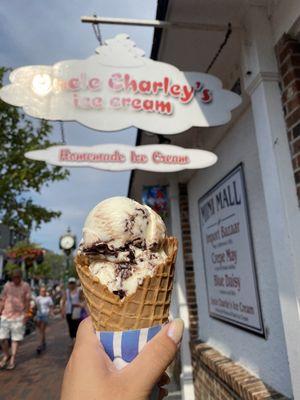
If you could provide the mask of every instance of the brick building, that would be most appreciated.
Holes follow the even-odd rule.
[[[199,26],[188,29],[172,28],[155,32],[152,57],[174,65],[183,70],[209,72],[222,80],[224,87],[241,93],[243,103],[234,112],[231,120],[227,125],[211,128],[193,128],[181,134],[162,138],[167,142],[189,148],[199,148],[216,152],[219,161],[209,169],[160,174],[141,171],[133,171],[128,195],[140,201],[144,185],[168,185],[169,209],[168,230],[179,238],[180,244],[178,255],[173,312],[183,318],[187,327],[181,351],[181,387],[184,399],[300,399],[300,320],[299,316],[300,282],[300,247],[298,243],[300,230],[300,0],[186,0],[158,1],[157,19],[188,22]],[[217,241],[218,231],[211,237],[202,215],[207,199],[221,188],[226,191],[239,170],[245,207],[237,217],[240,225],[225,226],[224,236],[230,235],[228,242]],[[158,143],[160,137],[140,130],[137,145]],[[225,255],[219,250],[226,242],[230,248],[233,261],[226,266],[217,258]],[[210,281],[213,268],[218,271]],[[229,22],[233,32],[227,31]],[[237,312],[231,310],[237,304]],[[213,297],[219,291],[220,297]],[[242,234],[242,224],[246,227]],[[233,213],[227,217],[235,218]]]

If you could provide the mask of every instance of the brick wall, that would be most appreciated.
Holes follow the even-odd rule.
[[[258,400],[282,400],[286,398],[266,385],[259,379],[251,374],[245,369],[206,344],[199,342],[198,323],[198,315],[196,295],[196,289],[192,251],[192,245],[189,218],[189,212],[187,184],[179,184],[179,203],[182,234],[182,241],[184,262],[185,276],[187,295],[187,303],[189,312],[190,330],[190,341],[192,356],[194,384],[196,400],[233,400],[237,399]]]
[[[179,184],[179,201],[180,215],[182,234],[182,238],[183,254],[184,262],[185,276],[187,295],[187,303],[189,312],[190,334],[190,339],[193,340],[198,338],[198,315],[196,295],[195,282],[193,261],[192,252],[191,234],[190,230],[189,217],[189,210],[187,188],[186,184]]]
[[[192,347],[195,394],[196,400],[232,400],[236,399],[255,400],[287,400],[287,398],[262,382],[261,380],[250,373],[245,369],[206,344],[194,342]]]
[[[294,175],[299,203],[300,203],[300,42],[285,33],[275,47],[279,67],[282,93],[282,100],[287,130],[288,137],[293,165]]]

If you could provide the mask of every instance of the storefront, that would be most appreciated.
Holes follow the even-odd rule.
[[[172,21],[184,21],[192,24],[193,29],[170,29],[155,33],[152,57],[188,71],[207,71],[221,79],[225,88],[241,93],[243,103],[234,111],[231,123],[215,128],[193,128],[179,135],[159,136],[140,130],[137,144],[142,145],[166,142],[184,147],[210,150],[218,155],[218,163],[206,169],[161,174],[136,170],[132,173],[129,191],[129,196],[141,201],[144,188],[156,185],[167,186],[169,207],[167,219],[170,233],[178,237],[181,244],[178,255],[174,312],[185,320],[187,330],[181,353],[182,368],[181,377],[182,392],[185,400],[200,399],[259,399],[300,398],[300,344],[299,300],[300,296],[300,247],[297,242],[300,235],[299,201],[300,197],[300,4],[297,0],[254,1],[229,0],[225,2],[204,0],[199,2],[175,0],[171,2],[159,2],[157,18]],[[226,26],[231,23],[232,33]]]

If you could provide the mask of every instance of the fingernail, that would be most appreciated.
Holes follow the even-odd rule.
[[[180,319],[175,319],[170,323],[167,334],[173,341],[175,344],[179,344],[182,338],[184,329],[184,324],[182,320]]]

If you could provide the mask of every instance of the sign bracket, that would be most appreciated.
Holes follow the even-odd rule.
[[[203,31],[226,32],[228,28],[228,24],[221,25],[217,24],[211,24],[193,23],[181,21],[163,21],[159,20],[139,19],[116,18],[93,16],[81,16],[81,23],[101,24],[124,25],[150,27],[162,29],[171,29],[169,28],[177,29],[196,30]],[[240,30],[243,29],[239,26],[233,26],[232,30]]]

